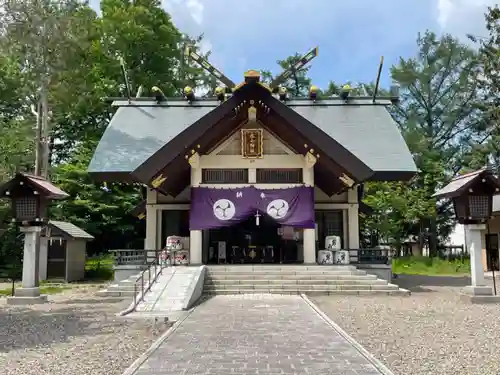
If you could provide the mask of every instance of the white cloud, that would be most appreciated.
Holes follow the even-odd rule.
[[[193,19],[196,23],[200,25],[203,23],[204,7],[203,3],[199,0],[187,0],[186,5],[187,8]]]
[[[210,51],[211,51],[213,46],[211,42],[205,38],[205,39],[202,40],[199,47],[200,47],[201,52],[204,54]]]
[[[465,38],[466,34],[485,35],[485,21],[484,16],[488,6],[494,6],[499,0],[437,0],[437,20],[439,25],[443,31],[453,34],[460,38]]]
[[[184,25],[185,24],[190,24],[195,27],[199,27],[203,24],[204,18],[204,14],[205,8],[202,0],[163,0],[162,3],[165,8],[169,13],[174,14],[176,19],[173,21],[179,22]]]

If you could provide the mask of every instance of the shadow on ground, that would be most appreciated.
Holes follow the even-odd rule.
[[[462,276],[458,277],[450,276],[436,276],[414,275],[405,275],[399,274],[392,282],[403,288],[415,293],[424,292],[433,292],[432,287],[453,287],[460,288],[471,284],[471,278]]]

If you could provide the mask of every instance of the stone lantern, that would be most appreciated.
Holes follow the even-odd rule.
[[[20,225],[20,229],[24,234],[24,246],[22,280],[22,288],[16,289],[15,296],[8,299],[8,303],[14,304],[29,303],[37,303],[46,301],[46,296],[40,296],[39,281],[39,267],[40,235],[42,228],[48,221],[47,210],[51,200],[65,199],[69,195],[42,177],[23,173],[18,173],[13,179],[0,186],[0,198],[7,198],[11,200],[13,216],[13,221]]]
[[[472,285],[465,288],[464,293],[469,296],[478,301],[493,298],[493,292],[492,288],[486,285],[482,260],[482,237],[486,228],[486,222],[491,218],[492,214],[493,196],[500,193],[500,182],[490,169],[482,169],[477,171],[459,176],[455,178],[447,185],[435,193],[433,197],[440,199],[451,199],[453,202],[455,214],[457,221],[464,225],[466,234],[466,245],[470,255]]]

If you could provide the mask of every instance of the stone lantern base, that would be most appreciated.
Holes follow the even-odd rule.
[[[31,288],[19,288],[15,289],[14,296],[7,297],[6,301],[8,305],[28,305],[45,303],[49,300],[47,295],[40,295],[40,287],[33,287]]]

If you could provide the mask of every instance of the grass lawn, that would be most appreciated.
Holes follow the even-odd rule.
[[[469,259],[444,260],[439,258],[419,257],[405,257],[393,259],[392,269],[395,274],[425,275],[434,276],[442,275],[455,276],[462,276],[470,274],[470,263]]]
[[[66,285],[54,285],[46,284],[42,282],[40,286],[40,290],[41,294],[57,294],[62,292],[65,290],[71,289],[72,287],[70,284]],[[9,288],[3,288],[5,289],[0,289],[0,296],[10,296],[13,289]],[[16,288],[21,286],[18,284],[16,284]]]
[[[113,256],[108,254],[92,257],[87,259],[85,267],[85,280],[99,280],[103,281],[112,280],[114,275],[113,264],[114,266],[114,260]]]

